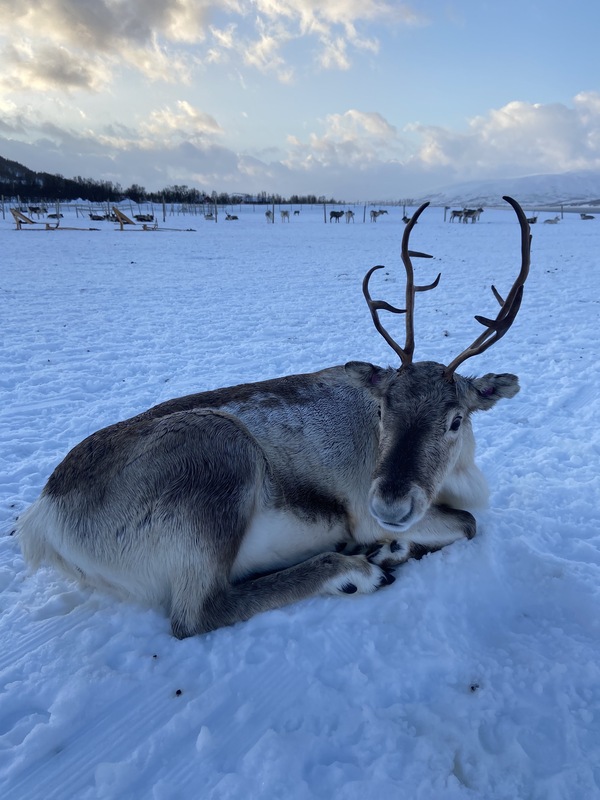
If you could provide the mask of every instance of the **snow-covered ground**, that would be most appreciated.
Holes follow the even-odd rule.
[[[401,304],[405,278],[399,261],[402,208],[365,225],[358,207],[356,224],[324,225],[322,208],[305,209],[288,224],[266,225],[262,209],[234,209],[240,220],[215,224],[191,217],[168,217],[164,227],[196,228],[195,232],[119,230],[99,222],[100,231],[16,232],[11,220],[0,224],[0,397],[0,796],[8,800],[185,799],[364,800],[590,800],[600,797],[600,429],[598,334],[600,319],[600,220],[585,222],[571,214],[558,224],[533,226],[532,268],[519,318],[503,341],[462,367],[465,373],[514,372],[520,376],[522,393],[475,419],[479,461],[491,485],[491,506],[478,517],[480,535],[398,569],[396,583],[370,596],[318,597],[201,637],[175,641],[165,615],[75,585],[49,569],[28,573],[12,532],[15,517],[35,499],[56,464],[71,447],[93,431],[176,395],[361,359],[386,365],[397,358],[374,329],[361,292],[361,277],[375,263],[388,265],[377,294]],[[443,209],[430,208],[415,228],[411,244],[437,258],[416,264],[418,281],[427,282],[442,270],[441,287],[417,297],[415,358],[447,362],[481,332],[472,315],[496,313],[490,283],[506,293],[520,265],[519,230],[513,211],[486,211],[477,225],[443,224]],[[64,225],[86,225],[66,214]]]

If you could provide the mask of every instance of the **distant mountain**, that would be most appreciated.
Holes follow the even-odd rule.
[[[535,175],[513,178],[472,181],[444,187],[435,192],[428,194],[426,198],[434,205],[442,206],[473,207],[499,205],[502,195],[509,195],[515,198],[524,206],[539,207],[550,205],[572,205],[577,206],[600,205],[600,171],[579,171],[567,173]]]

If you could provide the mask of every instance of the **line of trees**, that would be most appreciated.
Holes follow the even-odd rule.
[[[118,202],[126,198],[130,199],[139,204],[144,202],[193,204],[214,203],[225,206],[249,202],[261,204],[295,204],[334,203],[339,201],[322,196],[294,194],[288,198],[278,195],[269,195],[263,191],[254,196],[213,191],[209,194],[186,185],[172,185],[156,192],[147,191],[144,187],[137,184],[124,188],[118,183],[91,179],[78,176],[71,179],[65,178],[61,175],[34,171],[16,162],[0,157],[0,194],[7,200],[25,203],[49,203],[82,199],[92,203]]]

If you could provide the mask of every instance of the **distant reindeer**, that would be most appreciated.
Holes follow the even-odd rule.
[[[344,211],[330,211],[330,224],[333,220],[334,221],[338,224],[340,220],[344,215]]]
[[[281,210],[280,212],[281,220],[282,222],[287,221],[289,224],[290,219],[289,212],[289,210]]]
[[[477,222],[484,210],[482,207],[475,209],[463,209],[462,222],[464,223],[468,223],[470,219],[471,223]]]
[[[413,555],[420,555],[475,534],[476,522],[469,511],[486,500],[486,483],[474,460],[473,412],[491,409],[500,399],[513,397],[520,389],[515,374],[488,374],[478,378],[464,377],[455,372],[464,361],[488,349],[510,329],[518,312],[529,268],[530,232],[521,207],[508,196],[521,228],[521,269],[505,300],[491,287],[501,307],[495,319],[477,316],[485,331],[447,365],[428,361],[413,362],[415,295],[438,286],[440,275],[428,286],[415,286],[412,259],[425,254],[409,250],[409,235],[427,203],[420,207],[404,230],[401,253],[406,273],[406,309],[370,297],[369,282],[381,264],[368,270],[362,289],[377,330],[400,358],[399,369],[354,361],[315,372],[209,391],[164,402],[132,418],[97,431],[75,447],[55,469],[38,500],[18,519],[18,537],[26,560],[35,567],[45,561],[79,580],[167,609],[174,635],[181,638],[209,631],[316,594],[369,593],[393,581],[391,570]],[[402,348],[380,323],[379,311],[405,314],[407,340]]]
[[[268,223],[274,221],[273,214],[274,213],[270,210],[267,210],[265,213],[266,220]]]
[[[449,222],[454,222],[456,218],[457,219],[461,222],[464,212],[461,210],[453,210],[451,213]]]
[[[371,222],[376,222],[378,217],[384,214],[388,214],[388,210],[383,210],[379,209],[381,210],[371,210],[370,212],[370,216]]]
[[[561,221],[559,216],[555,216],[554,218],[549,218],[544,220],[544,224],[557,224]]]
[[[595,219],[595,216],[590,214],[582,213],[581,212],[580,217],[583,220],[591,220]]]
[[[354,211],[350,210],[346,210],[345,213],[345,217],[346,223],[353,222],[353,224],[355,220],[355,216]]]
[[[226,215],[226,221],[233,221],[238,220],[238,216],[236,215],[232,215],[228,213]]]

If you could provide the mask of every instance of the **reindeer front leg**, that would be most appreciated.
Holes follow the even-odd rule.
[[[436,551],[463,538],[472,539],[476,533],[476,521],[472,514],[466,511],[443,505],[436,505],[431,507],[420,521],[396,539],[380,541],[370,545],[360,545],[350,550],[352,554],[363,553],[370,561],[386,570],[392,570],[412,558],[419,559],[428,553]]]

